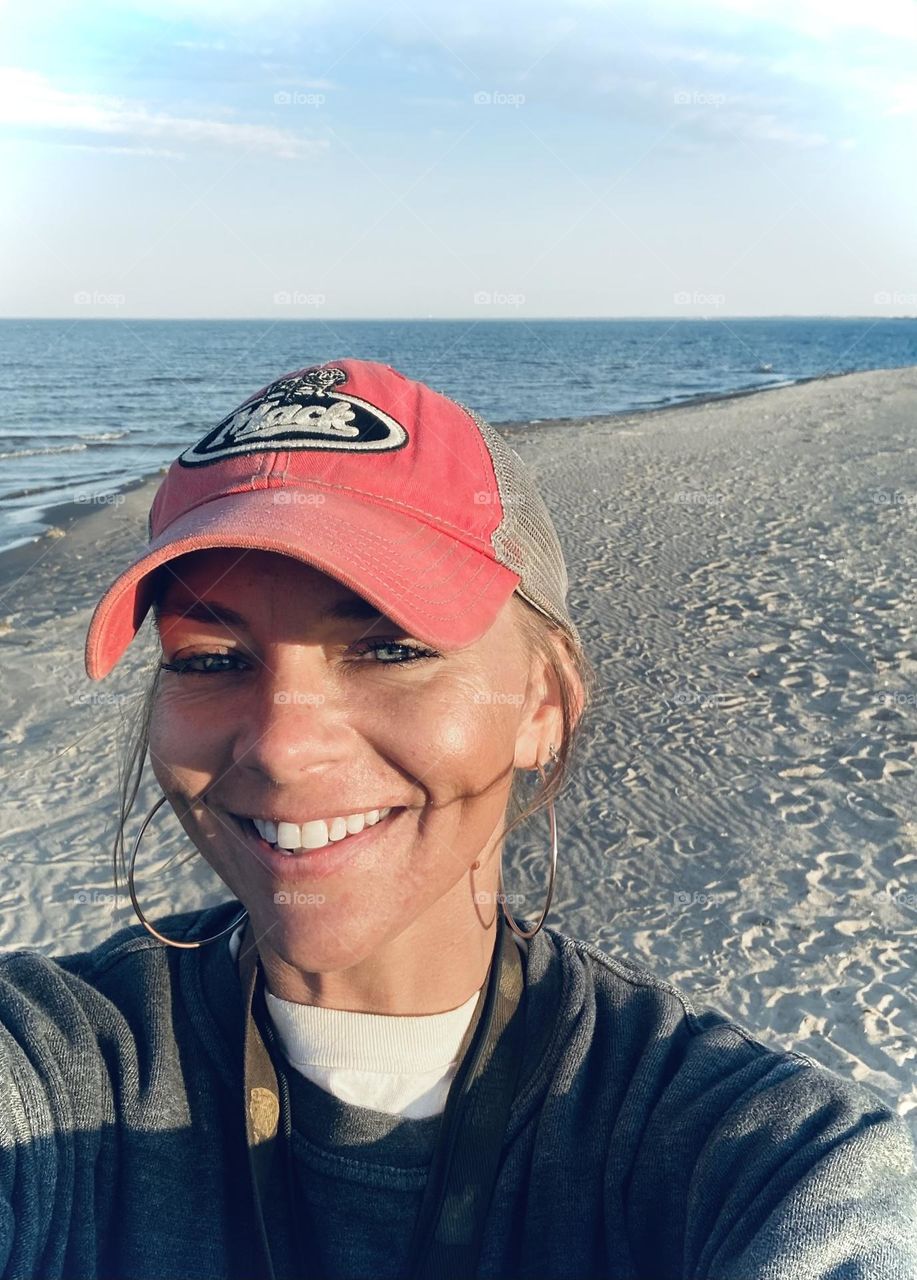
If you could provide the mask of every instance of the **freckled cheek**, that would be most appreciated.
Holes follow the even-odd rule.
[[[206,787],[208,782],[223,769],[230,741],[225,718],[207,712],[201,706],[164,695],[154,707],[150,722],[149,737],[151,760],[155,775],[163,787],[170,786],[193,793]]]
[[[391,757],[426,789],[434,805],[441,805],[453,800],[475,797],[493,784],[513,757],[513,736],[504,716],[485,705],[473,705],[438,716],[429,713],[397,722],[397,732],[390,735]]]

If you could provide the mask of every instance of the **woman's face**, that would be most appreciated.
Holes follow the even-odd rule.
[[[545,759],[549,742],[560,742],[560,700],[542,661],[528,655],[511,600],[482,639],[462,649],[438,655],[374,611],[367,601],[319,570],[272,552],[221,549],[193,553],[172,562],[158,612],[163,661],[190,664],[184,672],[162,671],[151,724],[150,751],[154,773],[199,851],[249,911],[256,932],[287,965],[313,974],[346,968],[365,960],[426,914],[440,932],[476,920],[489,927],[494,916],[499,844],[514,768],[529,768]],[[391,806],[390,816],[330,847],[340,865],[321,867],[322,856],[269,854],[248,818],[301,823],[350,815]]]

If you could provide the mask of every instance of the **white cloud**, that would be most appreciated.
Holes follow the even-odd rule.
[[[308,151],[325,148],[328,143],[305,139],[294,133],[269,126],[174,115],[149,109],[140,103],[108,95],[77,93],[59,89],[39,73],[21,68],[0,68],[0,124],[82,132],[101,136],[124,135],[139,139],[159,139],[175,144],[214,145],[251,150],[284,158],[296,157]]]
[[[201,51],[208,51],[224,52],[227,48],[225,40],[209,41],[183,40],[173,41],[173,47],[190,50]]]
[[[136,146],[124,146],[101,144],[75,143],[64,142],[56,144],[68,150],[81,150],[96,153],[126,155],[174,160],[185,160],[185,154],[163,148]]]
[[[282,83],[284,88],[292,87],[312,90],[329,91],[339,90],[339,83],[323,78],[306,78],[285,74],[288,69],[284,64],[263,61],[258,65],[266,74],[277,78],[278,84]]]
[[[774,115],[766,114],[761,116],[740,118],[739,125],[741,130],[748,138],[771,142],[780,142],[794,147],[807,148],[829,145],[831,139],[822,132],[800,129],[790,124],[782,122]]]
[[[898,81],[894,70],[890,66],[872,65],[861,65],[852,60],[828,62],[825,58],[794,52],[781,58],[768,61],[766,68],[773,76],[795,81],[799,84],[829,93],[834,102],[851,104],[859,112],[865,107],[876,110],[880,115],[891,115],[914,111],[917,104],[917,84],[913,81]]]
[[[765,27],[783,28],[823,38],[837,34],[839,28],[872,32],[895,39],[917,40],[917,8],[912,0],[825,0],[770,0],[766,5],[757,0],[713,0],[692,10],[692,16],[697,17],[706,12],[714,13],[718,10],[744,14]]]
[[[820,130],[807,128],[781,117],[772,110],[759,110],[745,105],[738,95],[723,95],[723,104],[695,107],[688,101],[684,107],[678,107],[689,115],[696,140],[705,138],[708,146],[721,144],[724,139],[731,138],[748,142],[774,143],[800,149],[828,146],[832,144],[832,138]],[[754,100],[751,95],[744,95],[748,105]],[[689,143],[690,139],[682,138],[682,142]]]
[[[917,83],[913,82],[890,85],[887,93],[892,103],[885,114],[891,115],[912,114],[917,113]]]
[[[644,46],[644,51],[655,59],[662,61],[680,61],[696,64],[706,69],[723,70],[731,70],[748,62],[748,58],[743,54],[700,46],[672,45],[654,45],[649,47]]]

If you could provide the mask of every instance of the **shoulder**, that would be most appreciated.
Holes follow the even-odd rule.
[[[546,937],[540,948],[542,953],[555,952],[563,970],[568,998],[594,1001],[594,1018],[614,1026],[617,1037],[658,1042],[661,1037],[677,1041],[685,1053],[693,1052],[695,1044],[705,1051],[736,1052],[751,1060],[776,1053],[800,1065],[817,1066],[815,1060],[803,1054],[773,1047],[749,1029],[711,1007],[697,1006],[683,988],[628,958],[610,955],[595,945],[547,927],[541,931]]]
[[[878,1280],[901,1280],[917,1273],[917,1180],[914,1176],[915,1147],[906,1123],[873,1091],[828,1069],[806,1055],[774,1046],[714,1009],[696,1007],[682,988],[636,963],[610,956],[593,945],[550,931],[539,952],[557,951],[564,974],[565,1006],[577,1006],[578,1065],[565,1068],[575,1076],[585,1063],[591,1101],[589,1123],[603,1134],[604,1180],[610,1212],[625,1203],[630,1242],[642,1260],[670,1259],[673,1273],[728,1279],[756,1275],[874,1276]],[[661,1220],[655,1208],[664,1203],[667,1209]]]
[[[595,1000],[595,1016],[613,1024],[619,1036],[623,1033],[637,1041],[667,1039],[676,1041],[685,1055],[718,1055],[721,1060],[731,1059],[734,1068],[736,1055],[750,1062],[778,1058],[797,1068],[806,1066],[823,1070],[816,1060],[804,1054],[774,1046],[750,1029],[711,1007],[696,1004],[683,988],[630,959],[610,955],[595,945],[566,935],[556,930],[546,930],[566,969],[577,973],[571,985],[588,986]]]
[[[704,1131],[739,1136],[747,1148],[779,1142],[803,1144],[814,1119],[824,1139],[852,1134],[856,1130],[877,1126],[886,1137],[888,1159],[906,1169],[914,1160],[914,1145],[904,1121],[876,1093],[856,1081],[844,1078],[807,1055],[774,1044],[714,1008],[696,1005],[681,987],[631,960],[612,956],[592,944],[549,930],[549,941],[558,951],[566,974],[565,991],[584,1004],[579,1018],[590,1025],[590,1051],[620,1075],[622,1062],[627,1064],[629,1086],[643,1100],[647,1130],[670,1139],[700,1140]]]
[[[109,970],[131,960],[140,965],[148,964],[165,951],[165,945],[157,940],[138,922],[119,929],[92,948],[77,952],[49,955],[31,948],[18,948],[6,951],[0,957],[0,994],[14,998],[16,994],[40,996],[59,986],[77,992],[81,982],[91,986]],[[180,921],[190,926],[199,914],[191,912],[171,917],[172,921]],[[0,1002],[0,1017],[6,1007]]]
[[[128,1018],[135,1027],[141,1024],[131,1017],[133,1007],[149,1009],[150,992],[167,993],[172,984],[179,954],[197,954],[189,949],[175,949],[153,937],[140,922],[122,927],[90,949],[52,956],[25,947],[0,954],[0,1042],[8,1043],[11,1035],[21,1043],[37,1040],[46,1045],[62,1036],[78,1041],[81,1032],[111,1030],[114,1023]],[[230,918],[236,903],[222,903],[218,907],[173,914],[161,923],[162,931],[171,937],[188,940],[207,935],[214,919]]]
[[[0,956],[0,1149],[39,1152],[34,1139],[64,1129],[76,1114],[96,1130],[102,1121],[106,1097],[110,1090],[109,1073],[134,1050],[128,998],[122,1008],[102,991],[102,980],[146,944],[125,928],[90,951],[55,957],[28,948],[9,951]],[[3,1186],[19,1177],[15,1164],[3,1170]],[[113,1044],[114,1050],[106,1055],[102,1042]]]
[[[14,948],[0,954],[0,989],[11,994],[17,991],[37,993],[59,982],[66,984],[67,976],[86,981],[90,981],[129,956],[147,956],[161,945],[139,924],[122,927],[92,948],[76,952],[50,955],[32,948]]]
[[[119,929],[92,949],[52,957],[28,948],[0,954],[0,1147],[27,1132],[48,1133],[66,1126],[69,1113],[100,1122],[114,1107],[131,1108],[149,1086],[143,1075],[147,1064],[160,1064],[164,1046],[175,1036],[176,1006],[182,1000],[181,957],[199,957],[199,949],[177,949],[157,940],[139,922]],[[216,921],[225,923],[236,915],[239,903],[230,902],[200,911],[176,913],[161,922],[165,935],[182,940],[209,937]],[[164,1090],[171,1065],[165,1073],[157,1066],[154,1074]]]

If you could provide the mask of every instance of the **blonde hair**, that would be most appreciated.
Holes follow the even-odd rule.
[[[517,770],[512,783],[507,811],[511,817],[501,836],[501,842],[512,831],[538,813],[561,793],[571,773],[578,745],[584,736],[594,703],[598,676],[581,643],[574,642],[566,630],[540,612],[517,594],[511,600],[529,655],[543,660],[556,681],[559,689],[562,720],[560,742],[556,743],[557,763],[546,769],[546,777],[526,804],[522,800],[524,770]]]

